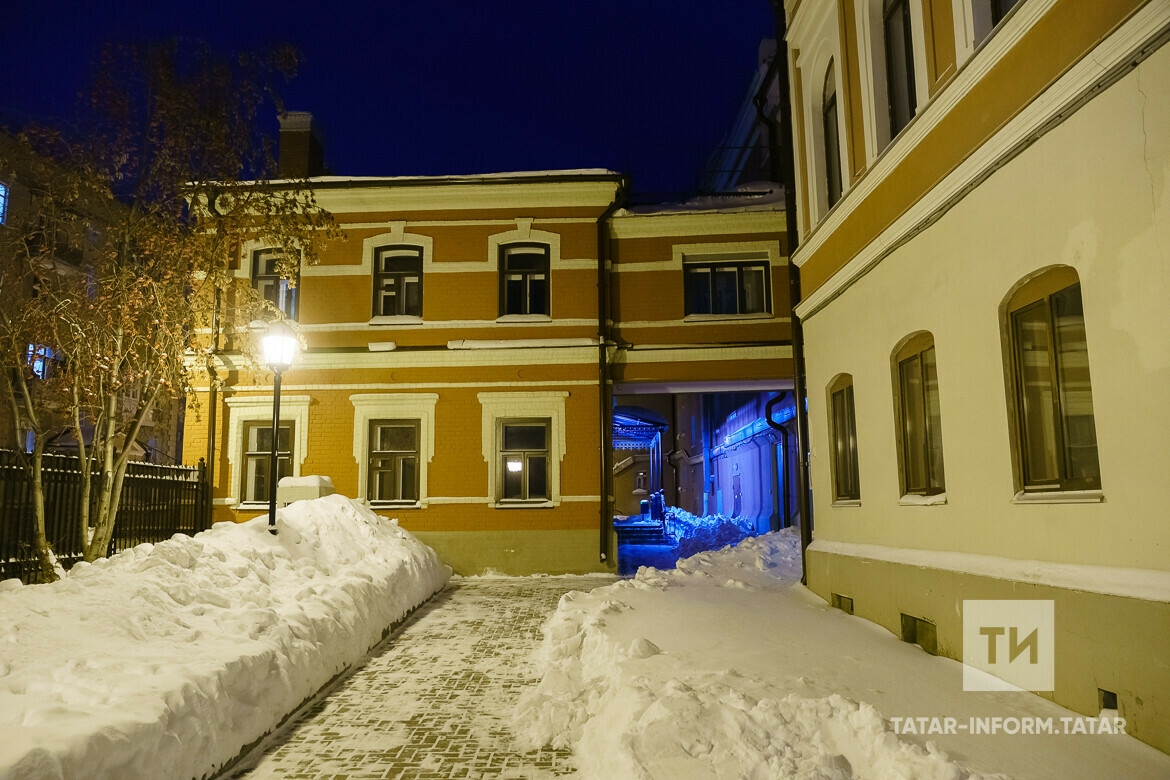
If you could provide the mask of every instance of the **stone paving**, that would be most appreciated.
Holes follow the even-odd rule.
[[[453,580],[449,587],[418,610],[397,632],[375,649],[366,664],[307,707],[248,756],[230,775],[237,778],[291,778],[311,780],[494,778],[551,778],[572,774],[569,751],[548,749],[520,754],[513,745],[507,721],[520,692],[537,681],[528,658],[540,641],[540,628],[564,592],[591,589],[615,581],[600,577],[475,579]]]

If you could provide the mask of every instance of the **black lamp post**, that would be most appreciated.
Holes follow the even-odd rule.
[[[262,348],[264,361],[274,372],[273,424],[272,422],[269,498],[269,529],[272,534],[277,534],[275,519],[278,472],[279,415],[281,380],[282,372],[290,368],[298,346],[298,341],[292,329],[282,321],[277,321],[271,324],[262,340]]]

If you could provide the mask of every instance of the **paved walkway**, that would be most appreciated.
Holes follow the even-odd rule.
[[[401,629],[376,649],[366,664],[309,707],[237,767],[234,778],[302,778],[315,780],[373,778],[436,780],[440,778],[549,778],[571,774],[568,750],[543,750],[522,754],[513,747],[507,723],[520,692],[537,681],[527,657],[540,641],[540,628],[564,592],[590,589],[613,582],[613,577],[458,579],[414,614]]]

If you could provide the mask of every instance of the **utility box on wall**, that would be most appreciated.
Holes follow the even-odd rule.
[[[299,477],[285,477],[280,479],[277,488],[277,507],[284,507],[298,500],[313,499],[331,495],[335,492],[331,477],[312,475]]]

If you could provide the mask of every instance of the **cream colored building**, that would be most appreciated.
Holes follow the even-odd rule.
[[[961,659],[964,600],[1052,599],[1055,611],[1055,682],[1047,697],[1086,715],[1116,704],[1132,735],[1170,752],[1170,512],[1165,494],[1170,464],[1170,205],[1166,192],[1170,150],[1170,4],[1162,0],[786,0],[801,244],[791,258],[800,270],[808,388],[815,537],[808,551],[808,583],[817,594],[939,654]]]

